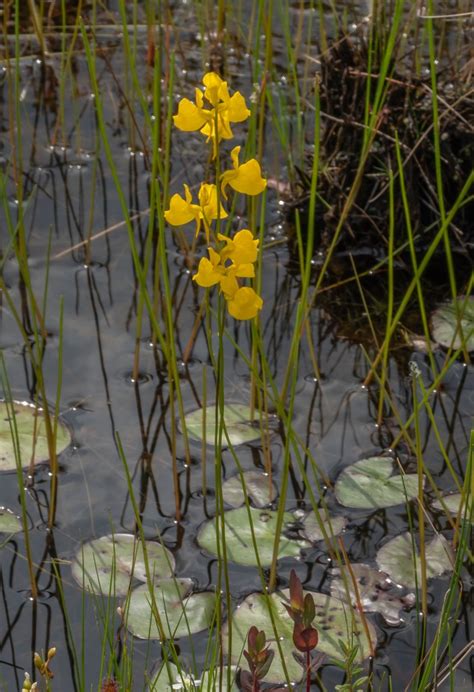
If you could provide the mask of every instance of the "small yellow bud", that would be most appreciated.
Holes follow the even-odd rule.
[[[28,692],[32,689],[32,685],[30,675],[25,670],[24,674],[25,678],[23,682],[22,691],[20,692]]]
[[[41,672],[45,665],[43,660],[41,656],[36,652],[35,651],[34,658],[34,664],[37,669]]]
[[[48,651],[47,655],[47,659],[48,661],[52,659],[56,654],[57,650],[56,647],[51,647]]]

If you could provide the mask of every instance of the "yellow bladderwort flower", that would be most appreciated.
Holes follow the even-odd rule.
[[[241,147],[236,145],[231,152],[231,156],[233,164],[233,170],[225,171],[221,176],[221,190],[225,199],[226,197],[225,189],[229,184],[235,191],[254,196],[260,194],[265,188],[268,182],[262,177],[260,165],[256,159],[252,159],[239,166],[239,154]]]
[[[232,239],[219,233],[218,240],[225,241],[226,245],[220,253],[223,260],[230,259],[236,264],[246,264],[256,262],[258,251],[259,240],[254,239],[253,233],[248,228],[237,232]]]
[[[236,319],[241,320],[246,320],[254,318],[261,309],[263,305],[263,301],[251,287],[240,287],[228,301],[227,305],[230,315]]]
[[[221,282],[225,272],[225,268],[221,263],[221,256],[210,247],[208,249],[209,259],[202,257],[198,266],[198,271],[192,278],[196,283],[202,287],[208,288]]]
[[[170,207],[165,213],[165,219],[171,225],[177,226],[184,225],[193,220],[196,222],[196,237],[201,229],[201,222],[203,222],[206,236],[206,240],[209,244],[210,226],[211,221],[219,218],[224,220],[228,215],[222,204],[218,205],[218,198],[216,185],[203,183],[200,188],[198,196],[199,200],[199,204],[192,203],[192,195],[188,186],[184,185],[185,194],[184,198],[177,193],[172,196],[170,200]]]
[[[179,101],[178,112],[173,118],[176,127],[184,131],[194,131],[198,130],[205,136],[213,141],[213,154],[216,155],[217,143],[223,139],[231,139],[233,135],[230,124],[236,122],[243,122],[249,117],[250,112],[246,105],[244,97],[237,91],[230,97],[227,84],[217,73],[209,72],[203,76],[203,83],[205,87],[204,93],[199,89],[195,89],[195,103],[186,98]],[[204,97],[212,105],[211,109],[204,108]]]

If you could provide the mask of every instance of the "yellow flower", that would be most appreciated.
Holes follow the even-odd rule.
[[[221,256],[223,260],[230,259],[236,264],[246,264],[256,262],[258,251],[259,239],[255,240],[251,231],[246,229],[237,232],[232,239],[219,233],[218,239],[226,242],[226,246],[221,252]]]
[[[202,257],[199,263],[198,272],[192,277],[195,282],[202,287],[208,288],[221,282],[225,270],[224,266],[220,264],[221,259],[219,254],[210,247],[208,249],[209,259]]]
[[[240,287],[235,293],[232,298],[228,300],[227,304],[230,315],[236,319],[241,320],[246,320],[254,318],[261,309],[263,305],[263,301],[253,289],[249,287]]]
[[[213,141],[213,154],[216,155],[217,143],[223,139],[231,139],[233,135],[230,124],[234,122],[241,122],[249,118],[250,112],[246,105],[244,97],[238,92],[230,96],[227,84],[220,76],[213,72],[209,72],[203,76],[204,93],[199,89],[195,89],[195,103],[186,98],[182,99],[178,106],[178,112],[173,118],[176,127],[184,131],[194,131],[198,130],[205,136]],[[211,109],[204,108],[204,96],[211,105]]]
[[[203,94],[197,87],[195,90],[195,103],[186,98],[181,99],[178,105],[178,113],[173,116],[174,123],[177,128],[183,131],[191,131],[200,130],[206,123],[211,115],[210,111],[203,110]]]
[[[241,147],[236,145],[231,152],[231,156],[234,169],[226,171],[221,175],[221,192],[226,199],[225,189],[229,184],[235,191],[253,196],[262,193],[268,182],[262,177],[260,165],[256,159],[252,159],[239,166],[239,154]]]
[[[220,288],[227,300],[232,299],[240,287],[237,278],[253,278],[255,275],[253,264],[248,263],[246,264],[233,264],[225,268],[225,272],[220,281]]]
[[[171,225],[178,226],[186,224],[194,219],[196,223],[196,237],[198,234],[203,221],[207,242],[209,243],[210,224],[212,220],[219,218],[223,219],[228,215],[222,204],[218,205],[217,186],[213,184],[202,183],[200,188],[198,197],[199,199],[199,204],[192,203],[192,196],[189,187],[185,184],[184,186],[185,194],[184,198],[177,193],[172,196],[170,200],[170,207],[165,213],[165,219]]]

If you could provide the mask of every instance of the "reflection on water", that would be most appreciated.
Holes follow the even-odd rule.
[[[66,83],[64,128],[58,129],[61,56],[53,53],[44,66],[27,53],[34,36],[24,42],[25,58],[20,62],[22,130],[21,164],[24,182],[21,201],[26,220],[30,264],[35,295],[43,296],[50,243],[46,328],[49,334],[43,359],[48,399],[56,396],[60,301],[64,301],[62,398],[61,413],[73,432],[74,443],[62,456],[55,532],[47,532],[49,489],[47,468],[40,469],[27,495],[33,554],[39,577],[40,599],[31,602],[22,535],[10,539],[0,553],[0,690],[20,690],[24,669],[33,670],[32,652],[56,646],[54,689],[74,690],[80,687],[74,667],[74,646],[80,646],[82,626],[85,632],[85,689],[97,684],[100,674],[99,651],[103,629],[92,598],[84,598],[72,581],[68,563],[82,541],[115,531],[135,529],[135,521],[117,441],[118,435],[127,460],[146,535],[152,537],[159,532],[176,557],[178,576],[191,576],[199,590],[216,585],[217,563],[198,548],[195,537],[200,524],[214,513],[213,449],[208,448],[204,493],[201,444],[191,441],[189,460],[180,434],[174,447],[169,379],[163,354],[151,341],[149,323],[139,339],[139,374],[134,373],[138,287],[118,199],[99,138],[84,56],[79,52],[73,56],[72,79]],[[379,427],[377,389],[362,386],[369,367],[364,347],[340,336],[327,312],[315,306],[308,326],[318,368],[316,374],[305,334],[301,341],[301,358],[293,425],[329,485],[343,467],[358,459],[388,449],[414,406],[407,362],[415,357],[427,386],[431,378],[428,358],[420,353],[390,358],[387,379],[401,419],[389,418]],[[148,229],[150,162],[148,134],[138,108],[132,120],[121,85],[124,69],[119,32],[104,21],[96,39],[103,50],[98,58],[98,73],[106,111],[107,133],[126,196],[138,249],[144,255]],[[466,462],[471,414],[474,404],[474,370],[455,362],[439,390],[430,397],[434,420],[422,413],[420,421],[424,457],[439,487],[453,487],[436,438],[440,435],[451,463],[460,477]],[[204,377],[209,403],[216,399],[207,339],[200,327],[190,357],[184,362],[201,302],[175,233],[169,231],[167,247],[175,312],[176,348],[186,411],[201,406]],[[285,241],[264,252],[262,331],[272,376],[282,386],[300,293],[300,282],[293,272]],[[385,690],[389,671],[401,690],[413,672],[417,633],[413,613],[404,613],[404,623],[394,630],[377,618],[381,645],[374,663],[375,678]],[[353,515],[343,540],[353,561],[371,561],[383,540],[407,528],[406,508],[397,508]],[[5,303],[1,309],[1,343],[14,398],[32,400],[36,384],[24,341]],[[201,75],[201,55],[191,6],[180,2],[174,9],[175,27],[181,27],[175,55],[179,92],[185,94]],[[192,187],[203,173],[195,151],[204,144],[178,134],[173,138],[172,190],[179,190],[185,178]],[[229,340],[225,351],[226,395],[229,401],[248,402],[251,388],[247,367]],[[283,441],[275,429],[268,453],[255,444],[238,449],[242,469],[264,468],[269,453],[276,482],[281,477]],[[309,587],[327,589],[327,555],[320,543],[297,565],[301,576]],[[9,161],[13,158],[7,107],[0,114],[0,155],[11,210],[19,205]],[[17,262],[9,255],[4,266],[5,283],[22,314],[24,330],[32,334]],[[266,225],[269,239],[285,240],[287,229],[277,189],[268,193]],[[236,600],[261,587],[255,570],[231,565],[229,580]],[[159,644],[135,641],[133,657],[137,681],[160,655]],[[245,42],[236,39],[226,65],[237,87],[237,75],[249,75]],[[291,468],[288,508],[309,507],[308,496],[297,468]],[[448,580],[444,577],[431,585],[428,630],[433,633]],[[1,476],[0,503],[14,508],[18,492],[15,474]],[[244,353],[250,352],[250,328],[244,323],[228,324],[230,336]],[[279,176],[280,165],[268,126],[266,162],[268,175]],[[283,34],[276,27],[274,51],[282,67],[286,64]],[[177,459],[180,521],[176,522],[172,460]],[[222,452],[223,478],[236,474],[232,454]],[[453,632],[452,647],[457,652],[467,636],[461,623]],[[205,661],[206,639],[194,637],[196,661]],[[323,671],[323,680],[329,688],[342,680],[330,666]],[[5,71],[0,77],[1,105],[8,104],[9,86]],[[396,448],[403,462],[411,463],[410,449],[402,443]],[[298,27],[301,3],[294,3],[289,19]],[[250,95],[251,78],[241,77],[240,89]],[[243,223],[247,209],[237,208],[236,223]],[[309,458],[302,459],[310,479],[313,473]],[[281,577],[285,579],[291,563],[282,562]],[[112,631],[123,637],[113,613]],[[328,495],[333,513],[343,511]],[[6,232],[2,230],[2,249],[8,246]],[[109,2],[109,11],[116,12],[116,3]],[[274,88],[286,89],[284,79]],[[190,653],[181,641],[185,659]],[[60,576],[65,593],[57,587]]]

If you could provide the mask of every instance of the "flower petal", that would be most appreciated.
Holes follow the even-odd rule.
[[[222,279],[222,275],[216,271],[212,263],[206,258],[201,258],[198,267],[198,271],[192,278],[199,286],[208,288],[219,283]]]
[[[237,90],[229,100],[228,105],[228,117],[231,122],[241,122],[246,120],[250,115],[250,111],[246,105],[245,98]]]
[[[222,79],[217,73],[213,72],[209,72],[204,75],[202,80],[205,87],[205,97],[214,107],[218,105],[219,99],[219,92],[222,84],[224,83]]]
[[[231,259],[237,265],[252,263],[257,260],[259,240],[255,239],[251,231],[247,229],[242,229],[231,239],[218,233],[218,239],[226,241],[226,246],[221,252],[222,260]]]
[[[195,214],[191,205],[177,193],[170,198],[170,208],[165,213],[165,220],[171,225],[178,226],[183,225],[191,221],[195,218]]]
[[[213,220],[218,218],[225,219],[228,215],[221,203],[218,209],[218,205],[217,188],[215,184],[202,183],[200,188],[199,195],[199,201],[203,216],[208,223]]]
[[[236,277],[245,278],[253,278],[255,275],[255,271],[253,263],[247,263],[245,264],[241,264],[235,265],[234,271]]]
[[[232,299],[233,297],[239,289],[239,285],[237,280],[233,271],[229,271],[221,278],[220,285],[221,289],[225,296],[226,300]]]
[[[229,312],[234,319],[243,320],[251,319],[256,316],[263,305],[263,301],[255,292],[251,287],[240,287],[235,293],[231,299],[229,299],[227,304]]]
[[[238,167],[236,175],[226,181],[235,191],[253,196],[260,194],[265,188],[268,182],[262,177],[260,165],[256,159],[252,159]]]
[[[183,98],[179,103],[178,108],[178,113],[173,116],[174,123],[177,128],[183,131],[193,131],[201,129],[206,122],[206,117],[203,115],[202,110],[187,98]]]

